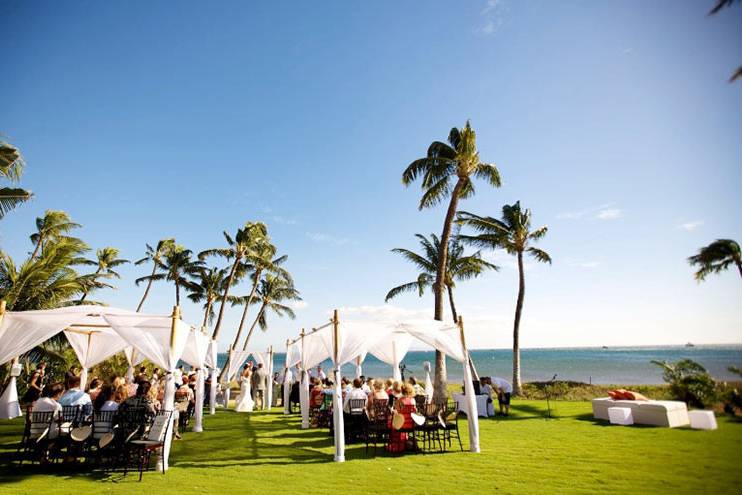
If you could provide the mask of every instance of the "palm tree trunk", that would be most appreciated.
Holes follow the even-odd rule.
[[[736,265],[737,265],[739,273],[742,278],[742,260],[735,260]]]
[[[258,314],[255,319],[250,328],[243,347],[243,351],[247,349],[248,343],[253,332],[260,318],[264,312],[267,304],[263,304]]]
[[[519,251],[517,255],[519,276],[519,288],[514,321],[513,336],[513,394],[518,396],[521,392],[521,372],[520,359],[519,336],[519,328],[525,291],[525,287],[523,261],[523,253]]]
[[[176,297],[176,306],[180,307],[180,285],[176,279],[175,283]]]
[[[148,281],[145,291],[141,300],[137,308],[136,312],[140,312],[143,305],[147,297],[151,287],[153,281],[152,277],[155,275],[157,267],[157,262],[153,260],[153,269],[151,275],[151,276]]]
[[[236,349],[239,342],[241,338],[241,333],[242,333],[250,305],[255,295],[260,278],[260,271],[257,271],[255,275],[255,281],[252,288],[245,305],[237,333],[234,340],[231,348]]]
[[[35,259],[37,256],[42,244],[43,236],[40,234],[34,250],[31,256],[31,260]]]
[[[237,267],[239,265],[241,258],[237,256],[233,265],[231,269],[220,305],[220,309],[212,338],[212,340],[217,340],[220,330],[225,308],[230,289],[234,279]]]
[[[460,178],[454,187],[444,223],[440,241],[440,257],[435,280],[433,285],[434,299],[434,320],[443,321],[444,298],[444,285],[445,269],[447,265],[448,251],[448,246],[452,228],[453,220],[456,213],[459,193],[462,187],[462,182]],[[434,384],[434,393],[433,397],[434,401],[444,400],[447,396],[446,384],[447,380],[445,356],[442,352],[436,350],[436,362]]]
[[[208,318],[213,302],[210,298],[207,298],[207,304],[205,309],[204,318],[202,324],[202,328],[206,328],[208,322]]]

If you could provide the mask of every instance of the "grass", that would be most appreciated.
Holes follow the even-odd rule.
[[[739,447],[742,443],[742,422],[719,416],[719,429],[715,431],[645,427],[620,427],[593,420],[589,402],[559,402],[556,406],[557,419],[545,420],[546,402],[527,400],[515,401],[510,418],[480,420],[482,454],[454,452],[444,454],[365,457],[364,446],[348,445],[345,464],[332,463],[333,445],[325,430],[300,430],[298,416],[284,417],[277,408],[270,412],[247,414],[219,410],[215,416],[205,415],[205,431],[200,434],[188,432],[173,446],[170,469],[166,474],[147,472],[141,484],[132,476],[61,472],[41,474],[36,466],[20,469],[6,465],[23,428],[21,419],[0,422],[0,493],[4,494],[169,493],[215,493],[248,492],[257,494],[398,493],[558,493],[662,493],[735,492],[742,483],[742,471],[739,466]],[[465,449],[468,443],[465,417],[460,420]]]

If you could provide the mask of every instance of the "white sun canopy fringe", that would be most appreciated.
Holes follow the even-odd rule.
[[[129,346],[124,349],[124,353],[127,360],[128,364],[126,375],[126,379],[128,383],[132,383],[134,380],[134,366],[142,362],[145,358],[141,353],[137,353],[133,347]]]
[[[195,407],[194,413],[195,419],[195,423],[193,427],[194,432],[203,432],[203,409],[205,388],[204,379],[204,368],[210,345],[210,337],[202,331],[191,329],[187,344],[180,359],[196,369]]]
[[[64,333],[76,355],[81,365],[80,386],[81,390],[85,388],[87,381],[88,370],[95,365],[126,349],[128,344],[118,333],[110,328],[93,328],[77,327],[71,328],[69,327]]]

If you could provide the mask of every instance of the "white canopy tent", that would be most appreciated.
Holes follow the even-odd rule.
[[[397,370],[399,362],[409,348],[413,337],[431,346],[463,364],[463,368],[466,394],[471,452],[479,452],[479,433],[476,401],[470,368],[468,364],[463,319],[459,318],[459,325],[452,326],[433,320],[412,321],[403,323],[364,321],[348,321],[341,324],[336,310],[331,322],[315,329],[309,334],[302,333],[296,341],[288,343],[286,367],[299,362],[303,370],[302,385],[302,428],[308,427],[308,384],[306,371],[329,357],[334,367],[333,417],[335,441],[335,461],[344,462],[344,438],[340,366],[355,360],[369,352],[388,363],[394,363]]]
[[[193,427],[194,432],[203,432],[203,410],[205,386],[204,381],[204,368],[210,344],[210,337],[207,335],[205,327],[200,331],[192,328],[185,348],[181,357],[181,360],[187,363],[192,367],[196,369],[197,378],[195,390],[195,423]]]
[[[163,410],[173,410],[175,388],[172,373],[187,348],[189,359],[204,353],[206,340],[191,334],[192,327],[181,320],[179,307],[175,307],[171,316],[148,315],[115,308],[87,305],[45,310],[18,312],[6,311],[3,303],[0,307],[0,365],[13,360],[60,332],[64,332],[79,359],[84,370],[119,352],[126,352],[130,363],[137,359],[134,354],[140,355],[140,360],[146,358],[167,372]],[[16,406],[0,403],[0,411],[21,413],[17,405],[17,396],[15,380],[11,378],[10,391],[3,394],[3,399],[15,400]],[[162,461],[167,468],[172,431],[170,427]]]
[[[218,342],[214,339],[210,340],[204,363],[209,369],[211,381],[210,379],[209,399],[210,415],[215,414],[217,391],[218,371],[217,363],[218,351]]]

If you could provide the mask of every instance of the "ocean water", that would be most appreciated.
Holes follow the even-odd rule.
[[[740,379],[726,370],[730,366],[742,367],[742,345],[700,345],[693,347],[675,346],[594,348],[521,349],[521,372],[524,381],[547,381],[556,374],[559,380],[570,380],[598,384],[663,384],[661,367],[651,364],[652,360],[675,361],[688,358],[700,363],[718,380],[736,380]],[[512,376],[512,351],[504,349],[470,351],[479,376],[498,376],[508,378]],[[423,362],[428,361],[434,365],[434,351],[410,351],[402,362],[406,367],[406,376],[424,377]],[[362,366],[365,375],[371,377],[388,377],[393,373],[390,366],[369,355]],[[463,373],[461,364],[447,358],[448,377],[450,381],[462,380]],[[275,356],[275,370],[282,368],[285,356],[277,352]],[[354,376],[355,368],[351,365],[344,365],[341,372],[347,376]],[[227,354],[219,354],[219,365],[223,365]],[[331,368],[330,361],[322,363],[324,371]]]

